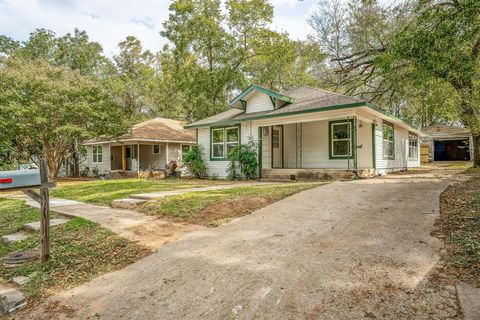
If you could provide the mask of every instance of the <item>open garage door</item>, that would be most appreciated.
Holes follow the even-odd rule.
[[[469,140],[467,139],[463,139],[462,140],[434,141],[434,161],[470,161]]]

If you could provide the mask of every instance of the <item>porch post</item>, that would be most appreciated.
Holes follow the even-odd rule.
[[[259,170],[258,175],[259,179],[262,179],[262,160],[263,154],[262,156],[263,150],[263,132],[262,127],[258,127],[258,162]]]
[[[124,144],[122,144],[122,171],[125,172],[126,170],[126,145]]]
[[[137,143],[137,172],[141,171],[140,170],[140,145],[141,144]]]
[[[169,160],[169,144],[167,141],[166,146],[166,163],[168,166]]]

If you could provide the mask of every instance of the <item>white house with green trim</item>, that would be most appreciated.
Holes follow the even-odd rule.
[[[396,117],[387,115],[373,105],[364,100],[309,87],[303,86],[280,93],[272,91],[256,85],[251,85],[229,103],[232,109],[190,124],[186,128],[197,128],[197,143],[204,148],[209,176],[226,177],[228,164],[227,155],[232,148],[251,139],[257,144],[261,178],[283,178],[300,179],[310,177],[321,178],[326,175],[351,174],[355,172],[361,176],[366,176],[404,170],[420,165],[419,158],[419,137],[422,133]]]

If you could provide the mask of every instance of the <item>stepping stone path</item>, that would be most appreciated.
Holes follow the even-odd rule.
[[[5,267],[13,268],[21,265],[27,262],[29,262],[37,259],[40,257],[40,253],[38,251],[30,250],[32,251],[14,252],[7,255],[2,258]]]
[[[148,200],[140,199],[127,198],[125,199],[119,199],[112,201],[112,207],[116,208],[127,209],[134,209],[141,204],[145,203]]]
[[[31,232],[39,232],[40,230],[40,221],[35,222],[29,223],[28,223],[23,226],[24,230]],[[69,221],[69,219],[51,219],[50,222],[50,227],[60,225],[65,223]]]
[[[7,245],[10,244],[18,242],[24,240],[28,237],[28,235],[27,233],[23,231],[20,231],[13,234],[7,235],[1,237],[2,242]]]
[[[2,316],[12,312],[26,305],[25,296],[19,290],[2,285],[0,285],[0,316]]]

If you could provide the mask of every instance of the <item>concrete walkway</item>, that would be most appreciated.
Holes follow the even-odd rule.
[[[433,319],[457,318],[461,315],[454,287],[426,288],[426,277],[439,260],[440,240],[430,235],[439,212],[439,195],[451,181],[452,176],[445,174],[439,176],[393,177],[330,184],[302,192],[219,227],[200,230],[161,247],[158,252],[124,269],[97,278],[90,282],[61,294],[26,314],[19,314],[19,319],[196,319]],[[58,301],[58,308],[51,309],[51,301]]]
[[[50,201],[50,210],[68,217],[80,217],[92,221],[113,232],[132,241],[148,247],[155,250],[165,243],[176,239],[191,231],[200,229],[203,227],[165,221],[152,216],[148,216],[132,210],[118,209],[63,199],[52,198]],[[27,195],[14,195],[7,198],[23,200],[33,207],[38,207],[38,203],[32,200]]]

